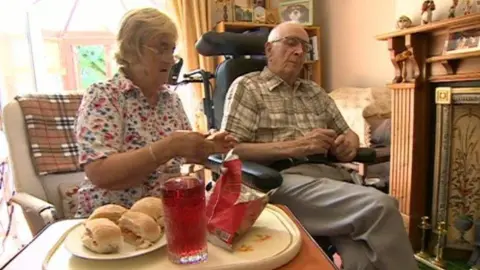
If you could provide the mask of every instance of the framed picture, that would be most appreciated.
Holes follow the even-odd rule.
[[[257,6],[253,8],[253,22],[256,23],[266,23],[267,11],[266,9],[261,6]]]
[[[279,4],[279,15],[282,22],[290,21],[294,21],[301,24],[306,25],[313,25],[313,0],[298,0],[296,1],[284,1]]]
[[[269,9],[270,7],[270,0],[250,0],[250,6],[253,8],[257,7],[261,7],[265,9]]]
[[[244,7],[236,5],[235,4],[234,11],[234,20],[238,22],[252,22],[253,20],[253,9],[250,7]]]
[[[458,88],[438,87],[435,94],[436,108],[436,117],[434,177],[432,208],[432,224],[435,229],[437,222],[446,222],[447,233],[444,241],[445,247],[444,253],[447,258],[451,252],[457,253],[464,251],[465,255],[469,256],[480,231],[475,231],[475,222],[480,222],[480,189],[478,189],[480,174],[479,160],[480,152],[480,88],[472,88],[462,87]],[[434,246],[437,236],[433,238],[430,246]]]
[[[476,51],[480,51],[480,28],[472,28],[468,29],[451,29],[445,42],[444,50],[444,54],[452,54],[470,52]]]
[[[214,13],[210,16],[212,17],[212,22],[215,24],[222,21],[230,22],[234,21],[233,4],[229,1],[224,1],[220,2],[215,2],[214,7],[211,12]]]

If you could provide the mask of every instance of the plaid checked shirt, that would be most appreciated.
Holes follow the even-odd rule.
[[[279,77],[266,68],[262,71],[250,73],[236,79],[232,84],[227,94],[224,114],[221,129],[230,132],[241,142],[257,142],[262,143],[293,140],[303,136],[308,132],[317,128],[326,128],[335,130],[339,135],[347,131],[349,127],[330,96],[314,82],[300,79],[295,82],[293,89]]]

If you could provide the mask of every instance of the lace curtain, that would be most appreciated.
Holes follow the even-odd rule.
[[[27,19],[25,10],[26,6],[22,1],[5,1],[0,3],[0,102],[1,108],[17,95],[35,91],[34,73],[30,49],[27,32]]]

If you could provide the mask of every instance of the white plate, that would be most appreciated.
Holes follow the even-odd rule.
[[[98,260],[114,260],[134,257],[148,253],[158,249],[166,245],[167,243],[165,233],[163,233],[162,237],[154,244],[150,247],[146,249],[141,249],[137,250],[134,246],[129,244],[125,242],[123,246],[119,252],[110,254],[99,254],[94,252],[83,246],[81,239],[84,230],[83,221],[82,223],[75,225],[70,231],[65,239],[64,244],[67,250],[75,256],[87,259]]]

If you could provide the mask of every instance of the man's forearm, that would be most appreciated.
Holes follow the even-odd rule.
[[[243,160],[247,160],[262,163],[269,163],[274,161],[288,158],[298,156],[302,152],[301,149],[302,146],[296,141],[287,141],[283,142],[261,143],[241,143],[235,147],[235,153]]]

